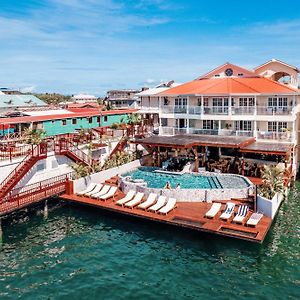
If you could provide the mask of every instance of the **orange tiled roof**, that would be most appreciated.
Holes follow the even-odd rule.
[[[231,94],[288,94],[299,93],[299,89],[294,89],[290,87],[263,77],[247,77],[241,78],[229,77],[224,78],[204,79],[197,79],[192,81],[170,89],[159,94],[163,96],[172,95],[197,94],[206,95]]]

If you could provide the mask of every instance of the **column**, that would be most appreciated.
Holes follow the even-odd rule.
[[[255,94],[254,101],[254,115],[257,115],[257,97]]]
[[[221,132],[221,120],[218,120],[218,136]]]
[[[231,116],[232,114],[232,98],[233,97],[229,96],[228,105],[228,115]]]
[[[186,129],[186,133],[189,133],[189,126],[190,128],[189,123],[189,102],[190,100],[188,95],[187,98],[187,104],[186,108],[187,110],[186,114],[187,122],[186,120],[187,125],[186,123],[187,128]]]
[[[255,120],[253,121],[254,125],[253,132],[253,136],[257,139],[258,136],[257,131],[257,121]]]
[[[204,98],[202,94],[201,99],[201,114],[204,114]]]
[[[198,174],[199,170],[199,163],[198,152],[198,148],[196,145],[195,149],[194,154],[195,152],[195,172],[197,172]]]

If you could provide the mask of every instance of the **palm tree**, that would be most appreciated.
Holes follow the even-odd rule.
[[[78,179],[82,177],[84,177],[88,175],[89,175],[89,170],[88,166],[85,165],[81,163],[75,163],[71,165],[71,166],[74,171],[74,179]]]
[[[262,174],[263,183],[261,187],[259,189],[259,193],[263,196],[269,199],[272,199],[276,193],[283,193],[284,191],[284,176],[285,172],[283,169],[276,166],[269,165],[265,165]]]
[[[44,140],[46,136],[46,132],[42,129],[33,129],[27,128],[29,129],[25,130],[25,139],[27,144],[36,145],[37,145],[41,144]]]
[[[137,125],[141,123],[142,119],[140,114],[136,113],[131,113],[133,114],[128,114],[127,117],[127,123],[130,125]]]

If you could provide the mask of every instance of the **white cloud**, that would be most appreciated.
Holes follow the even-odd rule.
[[[35,91],[36,90],[36,86],[34,85],[30,86],[20,88],[20,91],[23,93],[31,93]]]

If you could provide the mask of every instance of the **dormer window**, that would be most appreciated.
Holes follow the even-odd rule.
[[[241,77],[245,75],[243,73],[239,73],[239,74],[237,75]]]

